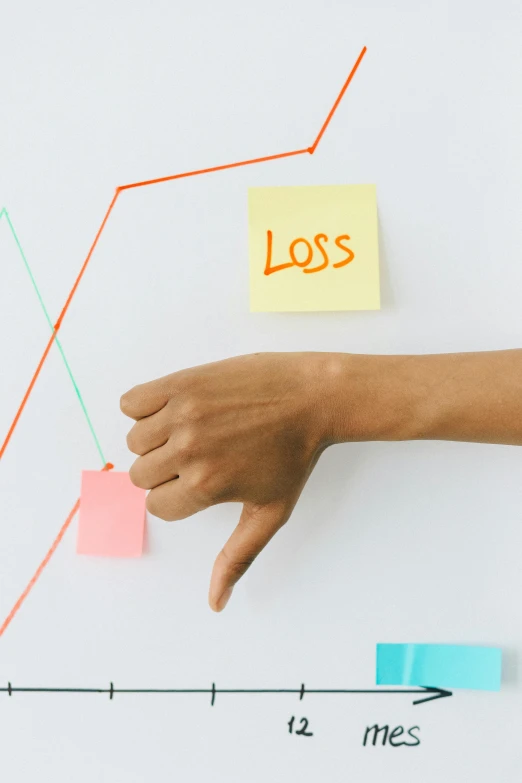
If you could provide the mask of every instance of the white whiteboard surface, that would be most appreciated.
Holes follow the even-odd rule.
[[[118,185],[282,152],[311,145],[363,45],[368,53],[315,153],[126,191],[118,200],[59,333],[107,459],[124,471],[133,462],[124,442],[129,424],[119,412],[119,395],[132,385],[190,365],[261,350],[333,350],[370,353],[469,351],[521,347],[522,235],[522,20],[519,0],[281,2],[45,2],[20,2],[1,8],[0,208],[7,208],[52,318],[56,320]],[[456,691],[452,697],[413,707],[409,698],[353,695],[218,695],[212,708],[209,695],[0,694],[1,780],[64,783],[279,782],[378,783],[514,783],[520,779],[522,596],[521,450],[511,447],[440,443],[367,444],[332,447],[320,460],[291,519],[243,579],[223,615],[213,615],[205,603],[212,561],[238,519],[239,506],[216,507],[178,524],[149,519],[146,556],[135,562],[76,557],[76,520],[0,643],[0,686],[151,688],[268,688],[374,688],[376,642],[445,642],[502,646],[506,660],[501,694]],[[316,314],[249,314],[246,192],[248,186],[365,183],[377,183],[381,249],[382,311]],[[0,475],[0,614],[3,621],[78,498],[81,470],[100,468],[99,458],[58,351],[54,345],[2,460]],[[2,371],[0,426],[6,432],[50,334],[4,219],[0,224]],[[363,747],[364,730],[375,723],[420,727],[418,747]],[[291,716],[308,718],[313,738],[290,735],[287,724]]]

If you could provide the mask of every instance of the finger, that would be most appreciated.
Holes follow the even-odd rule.
[[[184,519],[208,507],[209,503],[192,491],[185,483],[181,477],[167,482],[156,487],[148,494],[146,502],[147,510],[153,515],[167,521],[175,521]]]
[[[161,447],[155,449],[140,457],[134,462],[129,471],[129,476],[133,484],[143,489],[151,489],[174,479],[179,475],[177,470],[173,453],[172,445],[168,443]]]
[[[226,606],[234,586],[273,536],[288,519],[294,506],[278,503],[260,507],[245,503],[239,522],[237,526],[216,559],[212,573],[209,594],[209,604],[214,611],[221,611]]]
[[[168,376],[146,383],[138,385],[123,394],[120,400],[120,409],[126,415],[136,420],[149,416],[155,413],[166,405],[170,397],[170,388],[171,384],[166,382],[173,376]]]
[[[170,432],[170,423],[167,408],[163,408],[155,414],[139,420],[133,426],[127,436],[127,446],[132,453],[142,456],[155,449],[159,448],[167,443]]]

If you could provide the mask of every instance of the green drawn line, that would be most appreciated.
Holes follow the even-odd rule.
[[[54,341],[60,353],[80,404],[100,457],[104,466],[106,462],[100,443],[96,434],[81,394],[69,364],[46,307],[18,237],[5,206],[0,212],[0,221],[4,215],[8,225],[33,286],[48,324],[54,336]]]

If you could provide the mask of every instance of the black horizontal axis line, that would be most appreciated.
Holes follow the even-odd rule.
[[[9,684],[8,688],[0,687],[0,692],[7,692],[10,696],[16,692],[39,693],[98,693],[96,694],[110,693],[110,688],[105,689],[101,688],[80,688],[76,687],[72,688],[60,687],[16,687]],[[112,692],[117,692],[114,688]]]
[[[220,691],[215,688],[191,689],[190,688],[176,689],[126,689],[114,688],[114,693],[143,694],[165,693],[166,694],[206,694],[219,693]]]
[[[305,688],[304,684],[299,688],[217,688],[214,682],[211,688],[117,688],[111,683],[109,688],[54,687],[14,686],[9,682],[7,687],[0,687],[0,692],[5,692],[10,695],[17,692],[38,693],[96,693],[101,694],[105,693],[112,694],[120,693],[135,694],[159,693],[172,694],[176,693],[183,694],[278,694],[298,694],[302,700],[305,693],[310,694],[422,694],[440,690],[430,687],[390,689],[383,688],[373,689],[321,689]]]
[[[6,692],[10,695],[17,692],[38,693],[83,693],[106,694],[129,693],[144,694],[163,693],[167,694],[172,693],[212,693],[212,689],[204,688],[206,689],[129,689],[112,687],[106,688],[83,688],[75,687],[71,688],[65,687],[16,687],[11,685],[8,687],[0,687],[0,692]]]
[[[413,705],[416,705],[453,695],[452,692],[441,689],[429,687],[424,687],[412,689],[310,689],[303,686],[299,689],[216,689],[215,693],[224,694],[298,694],[301,701],[306,691],[307,694],[326,694],[341,695],[345,694],[362,695],[381,695],[418,694],[424,696],[424,698],[413,701]],[[214,695],[212,703],[214,705]]]
[[[415,688],[337,689],[307,689],[303,682],[300,688],[217,688],[213,681],[211,688],[116,688],[111,680],[109,688],[53,687],[13,686],[9,680],[7,687],[0,687],[0,692],[6,692],[10,697],[15,693],[30,693],[109,694],[109,699],[113,700],[115,694],[211,694],[210,705],[214,706],[217,694],[297,694],[302,701],[305,694],[317,694],[394,695],[417,694],[422,696],[411,703],[417,705],[452,696],[452,692],[444,689],[430,686],[422,686]]]
[[[426,693],[426,688],[410,689],[330,689],[312,689],[306,688],[306,693],[325,694],[407,694]]]

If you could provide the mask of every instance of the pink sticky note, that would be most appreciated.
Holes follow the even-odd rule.
[[[145,518],[145,490],[138,488],[132,484],[127,472],[101,471],[82,471],[77,548],[77,554],[117,557],[138,557],[142,554]]]

